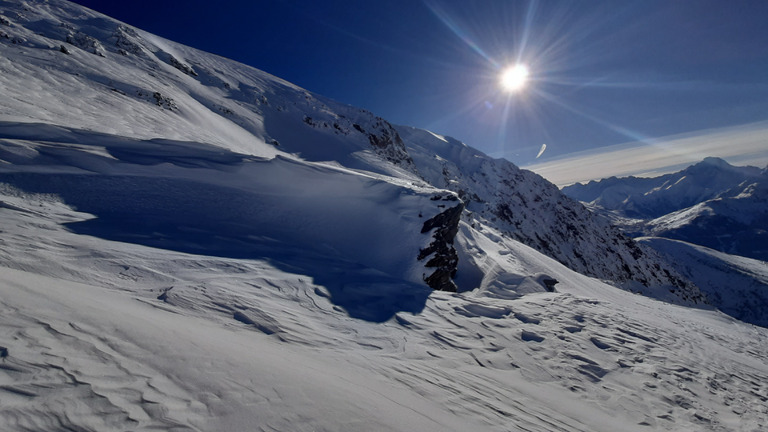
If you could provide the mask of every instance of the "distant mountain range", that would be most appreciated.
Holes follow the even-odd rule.
[[[732,166],[722,159],[710,157],[681,171],[653,178],[613,178],[568,186],[562,189],[563,193],[586,204],[594,210],[607,216],[630,236],[655,236],[681,240],[711,248],[723,252],[768,261],[768,168]]]

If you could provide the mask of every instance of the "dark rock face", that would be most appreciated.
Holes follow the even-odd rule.
[[[169,54],[168,57],[169,64],[184,73],[190,76],[197,77],[198,74],[192,67],[181,61],[180,61],[173,56]]]
[[[432,242],[426,248],[419,250],[418,261],[431,256],[425,267],[435,268],[434,272],[425,278],[425,282],[432,288],[436,290],[456,292],[458,288],[452,279],[456,274],[458,263],[458,255],[453,245],[453,240],[457,233],[461,214],[464,209],[464,203],[448,209],[428,220],[424,224],[421,232],[426,233],[435,229]]]
[[[352,125],[360,132],[366,134],[370,143],[372,149],[380,156],[386,160],[393,163],[415,171],[414,163],[406,148],[404,143],[399,134],[391,124],[380,117],[375,117],[374,122],[370,125],[372,130],[365,130],[359,124]]]
[[[394,126],[382,118],[374,115],[368,111],[362,109],[358,112],[349,110],[344,114],[333,114],[329,117],[330,107],[314,97],[307,94],[308,101],[315,101],[321,109],[316,106],[310,106],[307,112],[317,114],[316,118],[305,113],[302,120],[306,125],[319,130],[325,130],[343,136],[359,137],[359,134],[363,135],[367,141],[371,150],[381,158],[407,171],[418,174],[414,162],[406,148],[403,140]]]
[[[118,52],[123,55],[133,54],[134,55],[142,55],[142,48],[140,44],[135,41],[140,39],[135,30],[123,25],[118,25],[113,35],[115,41],[115,45],[118,49]]]
[[[105,57],[105,49],[98,40],[82,32],[77,32],[75,33],[71,33],[66,36],[65,41],[70,44],[93,54],[103,57]]]

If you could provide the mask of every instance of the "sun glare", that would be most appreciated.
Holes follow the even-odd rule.
[[[524,64],[518,64],[509,67],[502,72],[500,79],[501,86],[505,91],[514,92],[521,90],[525,87],[529,76],[529,70]]]

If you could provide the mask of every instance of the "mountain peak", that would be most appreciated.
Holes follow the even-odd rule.
[[[703,169],[714,169],[726,171],[730,171],[739,170],[739,167],[736,167],[730,164],[725,160],[721,158],[717,157],[713,157],[705,157],[702,161],[692,165],[683,171],[687,171]]]
[[[711,157],[705,157],[700,164],[704,164],[711,165],[727,167],[733,167],[728,162],[723,159],[718,157],[714,157],[710,156]]]

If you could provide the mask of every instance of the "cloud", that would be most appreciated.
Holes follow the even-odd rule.
[[[614,176],[632,176],[651,177],[677,171],[709,156],[720,157],[734,165],[749,165],[763,167],[768,164],[768,121],[718,129],[711,129],[661,138],[650,142],[631,142],[572,154],[548,161],[528,165],[523,168],[533,171],[559,186]]]

